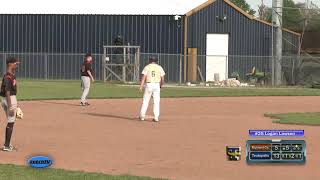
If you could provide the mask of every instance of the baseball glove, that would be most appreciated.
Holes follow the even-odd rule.
[[[21,108],[18,107],[16,110],[16,118],[19,119],[23,119],[23,115],[24,115],[21,109]]]

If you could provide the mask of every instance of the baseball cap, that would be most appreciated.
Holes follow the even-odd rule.
[[[9,64],[13,64],[14,63],[19,64],[20,62],[17,58],[13,57],[9,57],[6,61],[7,66]]]
[[[90,57],[92,57],[92,54],[90,53],[86,53],[85,56],[85,58]]]
[[[149,61],[152,62],[157,62],[157,58],[153,56],[151,56],[150,58],[149,56]]]

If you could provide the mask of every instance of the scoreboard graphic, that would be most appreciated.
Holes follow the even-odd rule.
[[[306,159],[306,144],[304,140],[248,140],[246,145],[247,155],[246,159],[248,163],[252,164],[253,163],[294,163],[301,164],[305,163]]]

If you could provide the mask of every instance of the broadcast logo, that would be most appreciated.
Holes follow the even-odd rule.
[[[227,159],[230,161],[240,161],[241,159],[241,147],[237,146],[228,146],[226,147],[226,151]]]
[[[31,157],[27,162],[28,165],[34,168],[46,168],[51,166],[53,162],[52,159],[46,156],[33,156],[35,157]]]

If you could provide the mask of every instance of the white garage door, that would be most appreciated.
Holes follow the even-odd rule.
[[[214,74],[219,74],[219,81],[223,80],[228,79],[228,50],[229,44],[228,46],[229,39],[229,35],[227,34],[207,34],[206,55],[207,55],[206,60],[206,81],[214,81]]]

